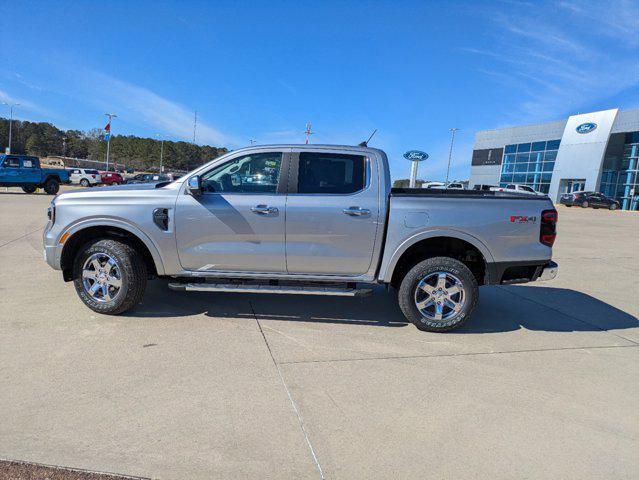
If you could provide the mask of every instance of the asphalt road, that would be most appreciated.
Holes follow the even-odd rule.
[[[140,308],[123,317],[98,316],[83,306],[72,287],[42,261],[41,236],[50,197],[0,190],[0,458],[146,477],[185,479],[244,478],[410,479],[639,478],[639,214],[561,208],[555,258],[560,265],[560,276],[552,282],[524,286],[482,287],[479,306],[472,321],[462,330],[447,334],[424,333],[405,323],[392,294],[381,289],[364,299],[171,292],[164,281],[152,281]]]

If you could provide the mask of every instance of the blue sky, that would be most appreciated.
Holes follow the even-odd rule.
[[[294,2],[183,1],[179,2],[39,2],[0,0],[0,101],[20,101],[16,117],[84,130],[105,125],[104,111],[119,114],[112,126],[113,134],[161,135],[188,140],[192,135],[193,110],[199,111],[198,142],[238,149],[254,138],[260,143],[303,142],[306,121],[313,121],[314,143],[357,143],[379,129],[371,145],[388,151],[394,178],[407,178],[410,166],[400,155],[411,148],[427,151],[432,157],[419,169],[422,178],[442,179],[446,171],[450,127],[460,128],[455,146],[451,178],[467,178],[474,135],[476,130],[558,119],[574,113],[614,107],[639,107],[639,4],[627,1],[593,2],[462,1]]]

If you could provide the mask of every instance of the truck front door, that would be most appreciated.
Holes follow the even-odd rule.
[[[202,193],[197,196],[184,194],[178,196],[175,215],[177,249],[181,265],[185,270],[208,272],[224,272],[286,273],[285,246],[285,186],[288,175],[289,153],[284,151],[260,150],[253,153],[239,155],[213,167],[201,175]]]
[[[372,174],[371,160],[361,154],[346,154],[342,152],[300,150],[293,153],[286,210],[286,251],[287,271],[292,274],[317,274],[355,276],[367,273],[371,265],[376,236],[380,217],[378,176]]]

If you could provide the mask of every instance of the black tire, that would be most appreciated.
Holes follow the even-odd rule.
[[[564,205],[569,208],[573,206],[571,205]]]
[[[98,313],[116,315],[129,310],[137,305],[141,301],[145,291],[147,282],[147,269],[143,256],[131,246],[116,240],[108,239],[101,239],[89,243],[83,246],[77,254],[75,258],[73,270],[73,279],[75,288],[81,300],[92,310]],[[121,286],[118,291],[110,301],[100,301],[89,294],[85,288],[82,275],[84,263],[94,254],[104,254],[114,259],[121,279]]]
[[[590,207],[589,206],[589,205],[588,201],[584,201],[581,205],[581,207],[586,208]]]
[[[44,188],[45,192],[49,195],[55,195],[58,193],[59,189],[59,182],[53,178],[49,178],[45,183]]]
[[[613,211],[617,209],[618,208],[617,204],[613,204],[615,203],[609,205],[609,210]]]
[[[34,185],[25,185],[27,186],[23,186],[22,189],[25,193],[29,194],[33,194],[36,190],[38,188]]]
[[[89,181],[86,179],[81,179],[80,181],[80,185],[83,187],[89,187],[90,185]]]
[[[471,316],[476,306],[479,294],[477,281],[468,267],[458,260],[447,257],[433,257],[417,264],[409,271],[403,279],[398,292],[398,299],[399,305],[406,318],[420,330],[434,332],[445,332],[461,327]],[[452,275],[461,281],[464,299],[463,305],[460,311],[445,319],[439,320],[434,320],[427,317],[420,312],[416,304],[416,293],[420,281],[435,273],[444,273]]]

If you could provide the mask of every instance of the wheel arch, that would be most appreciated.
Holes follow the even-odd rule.
[[[64,280],[71,281],[72,277],[73,262],[78,249],[93,239],[102,238],[110,238],[123,240],[135,247],[142,255],[146,263],[148,272],[153,275],[164,275],[164,265],[158,249],[149,237],[136,227],[127,223],[113,219],[94,219],[94,220],[75,225],[65,231],[61,236],[68,235],[61,253],[60,262]]]
[[[479,285],[488,283],[488,264],[493,263],[493,257],[486,245],[474,236],[454,230],[434,230],[417,234],[404,241],[394,252],[383,274],[382,280],[387,283],[396,286],[411,267],[424,259],[439,256],[446,256],[460,260],[468,266],[475,276]]]

